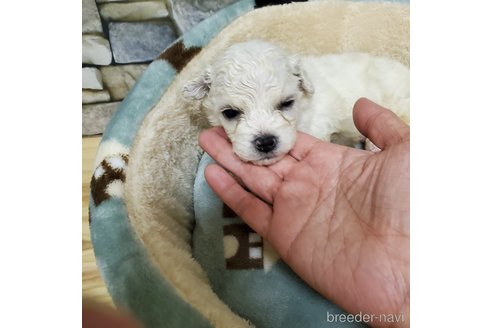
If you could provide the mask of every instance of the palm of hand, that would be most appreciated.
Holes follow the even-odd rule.
[[[402,148],[409,147],[408,142],[382,153],[373,154],[323,143],[314,146],[302,161],[292,167],[284,177],[275,198],[271,219],[265,229],[264,234],[285,260],[302,278],[328,298],[340,300],[339,305],[351,312],[399,314],[405,311],[409,301],[409,213],[408,209],[402,213],[400,199],[408,197],[408,190],[395,190],[395,186],[400,186],[396,179],[404,179],[408,171],[408,157],[397,156],[400,160],[396,162],[387,159],[396,158],[388,152],[409,153]],[[330,148],[320,150],[315,147]]]

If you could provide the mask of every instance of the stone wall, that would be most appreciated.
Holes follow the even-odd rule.
[[[238,0],[221,0],[217,1],[209,0],[149,0],[145,1],[137,0],[82,0],[82,120],[83,124],[82,135],[92,135],[101,134],[120,103],[145,69],[161,52],[177,38],[201,21],[226,6]]]

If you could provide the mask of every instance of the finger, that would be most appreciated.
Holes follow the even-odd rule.
[[[289,154],[286,154],[281,160],[269,166],[268,168],[274,172],[283,180],[289,173],[293,167],[299,163],[299,161]]]
[[[409,134],[409,127],[391,111],[365,98],[361,98],[354,104],[353,115],[355,124],[357,128],[361,133],[372,141],[378,148],[383,149],[388,145],[400,143],[408,138]]]
[[[292,157],[298,161],[303,160],[309,153],[313,149],[318,146],[323,142],[321,140],[309,135],[302,132],[298,132],[297,137],[296,143],[289,153]]]
[[[213,128],[208,130],[203,131],[200,135],[199,140],[200,145],[214,160],[236,176],[243,182],[246,187],[259,197],[269,203],[273,202],[274,196],[282,180],[275,172],[266,167],[253,165],[242,161],[233,153],[231,145],[222,129]]]
[[[225,132],[224,128],[220,127],[213,127],[209,129],[209,130],[213,131],[223,138],[227,140],[229,140],[226,132]]]
[[[214,192],[237,214],[254,230],[262,236],[266,235],[268,224],[272,214],[272,209],[264,202],[242,188],[235,179],[228,174],[223,168],[215,164],[211,164],[205,168],[205,177],[207,182]]]

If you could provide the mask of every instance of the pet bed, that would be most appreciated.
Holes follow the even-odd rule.
[[[197,144],[198,133],[209,126],[197,103],[184,100],[181,91],[184,83],[194,77],[226,47],[236,42],[257,38],[278,43],[294,52],[315,55],[353,51],[389,56],[409,66],[409,9],[407,3],[321,1],[270,6],[264,1],[242,0],[224,9],[201,23],[174,43],[151,64],[125,99],[107,127],[98,150],[91,185],[90,216],[91,235],[98,266],[116,306],[129,311],[147,327],[353,327],[362,323],[327,323],[327,313],[344,313],[340,308],[326,300],[305,284],[279,259],[271,248],[220,201],[207,186],[202,172],[210,159]]]

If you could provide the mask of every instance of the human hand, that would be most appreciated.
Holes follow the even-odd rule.
[[[277,250],[282,259],[305,281],[323,295],[351,313],[361,313],[375,316],[368,324],[384,327],[395,326],[394,324],[378,320],[380,314],[399,316],[403,315],[405,321],[396,326],[409,326],[409,320],[409,174],[410,129],[395,114],[366,99],[360,99],[354,106],[354,122],[359,130],[383,151],[376,153],[341,146],[321,141],[304,133],[299,133],[296,145],[282,160],[268,167],[258,166],[243,162],[233,153],[225,132],[220,128],[214,128],[204,131],[200,136],[200,145],[221,166],[214,164],[207,167],[205,173],[206,180],[217,195],[248,224]]]

